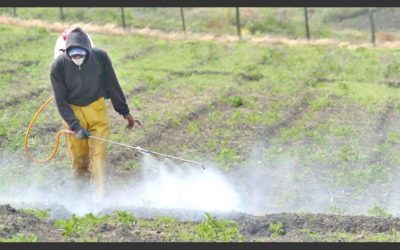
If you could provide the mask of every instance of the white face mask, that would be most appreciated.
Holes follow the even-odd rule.
[[[83,62],[85,58],[85,57],[77,59],[72,58],[72,60],[76,65],[80,66]]]

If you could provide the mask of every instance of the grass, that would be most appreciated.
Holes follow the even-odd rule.
[[[182,222],[170,217],[148,218],[138,218],[126,211],[115,211],[110,215],[102,215],[96,216],[90,213],[80,217],[73,214],[71,218],[64,220],[56,220],[54,226],[57,228],[62,229],[62,233],[65,238],[76,241],[101,241],[102,237],[98,227],[102,225],[107,225],[112,228],[117,227],[128,228],[137,232],[144,241],[155,231],[159,232],[165,240],[172,241],[200,241],[205,242],[228,241],[239,241],[244,239],[240,233],[238,226],[235,222],[227,220],[219,220],[205,212],[205,219],[201,222]]]
[[[113,111],[111,104],[108,100],[111,119],[111,140],[134,145],[145,142],[144,148],[185,158],[197,159],[203,156],[214,162],[223,172],[232,173],[239,168],[245,168],[255,149],[260,150],[263,167],[274,164],[275,169],[281,169],[288,160],[293,159],[294,176],[289,176],[291,180],[304,181],[312,175],[329,187],[350,190],[353,199],[366,192],[371,187],[379,189],[376,193],[383,194],[390,192],[390,185],[395,179],[400,159],[397,152],[400,145],[399,130],[396,125],[400,116],[400,90],[386,83],[397,79],[398,58],[399,50],[394,48],[364,48],[356,49],[344,47],[300,45],[294,46],[249,43],[245,42],[173,41],[144,37],[137,35],[128,36],[93,33],[92,38],[97,46],[108,51],[133,114],[145,126],[128,132],[124,130],[124,120]],[[30,119],[39,107],[50,94],[48,75],[56,33],[37,28],[25,29],[0,24],[1,51],[0,97],[8,104],[0,108],[0,148],[5,152],[22,153],[24,133]],[[98,235],[89,234],[103,223],[122,226],[153,225],[157,223],[169,231],[177,222],[167,220],[163,222],[142,221],[127,212],[121,211],[101,218],[91,215],[81,218],[75,217],[57,222],[57,227],[63,229],[65,237],[74,238],[81,234],[90,239],[100,239]],[[185,236],[175,234],[165,236],[174,239],[231,241],[239,238],[229,223],[214,224],[212,217],[207,217],[205,222],[195,229],[195,225],[189,224],[183,226],[192,233]],[[30,141],[35,147],[54,145],[54,133],[47,130],[48,126],[61,124],[59,115],[54,105],[47,109],[35,127]],[[288,191],[280,194],[282,206],[296,198],[296,192]],[[127,159],[122,168],[139,171],[141,166],[135,159]],[[56,163],[67,169],[69,164],[60,151]],[[43,211],[25,211],[45,220],[47,214]],[[109,145],[109,154],[120,154],[120,146]],[[36,148],[34,153],[39,156],[47,154],[47,150]],[[6,186],[14,181],[5,177],[3,172]],[[37,176],[37,181],[45,181],[45,177]],[[150,135],[156,135],[154,140],[148,140]],[[290,12],[277,12],[289,16]],[[304,205],[300,199],[298,206]],[[223,231],[231,232],[224,235]]]

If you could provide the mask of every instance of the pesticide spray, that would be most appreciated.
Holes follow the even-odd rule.
[[[345,190],[327,185],[318,174],[311,172],[306,173],[299,167],[298,159],[288,156],[284,157],[279,161],[272,163],[264,159],[265,154],[262,150],[266,145],[254,144],[254,150],[242,168],[225,173],[219,170],[216,164],[208,160],[203,160],[204,164],[152,151],[115,142],[107,141],[120,146],[131,147],[143,153],[139,178],[111,176],[106,199],[99,201],[91,195],[91,185],[86,186],[87,193],[73,189],[74,183],[69,169],[58,166],[56,161],[45,164],[30,163],[21,155],[17,158],[14,153],[9,154],[4,152],[0,154],[0,204],[10,204],[17,208],[35,207],[40,208],[51,208],[53,217],[68,216],[72,214],[83,215],[89,213],[110,212],[114,210],[125,210],[132,211],[137,215],[152,216],[157,214],[189,219],[202,219],[205,212],[216,212],[223,213],[238,212],[259,215],[282,212],[317,212],[330,213],[332,207],[345,208],[347,214],[365,214],[379,199],[382,195],[367,189],[355,199]],[[398,173],[393,180],[391,195],[385,204],[391,214],[396,215],[400,204],[399,199],[395,196],[400,178]],[[186,212],[177,214],[177,210]],[[105,138],[91,138],[100,140]]]
[[[207,169],[202,163],[142,148],[138,146],[133,146],[90,135],[88,139],[102,140],[115,145],[129,149],[133,149],[143,154],[141,165],[142,167],[141,179],[124,180],[124,185],[120,185],[122,180],[114,179],[109,181],[109,187],[105,198],[100,201],[93,195],[94,189],[88,184],[85,188],[87,192],[80,190],[74,190],[74,185],[71,174],[67,170],[56,166],[55,162],[50,162],[55,156],[60,143],[60,137],[62,133],[73,136],[73,131],[61,130],[56,133],[55,145],[50,156],[44,159],[36,159],[30,154],[28,139],[31,130],[39,115],[54,98],[50,97],[35,114],[28,127],[24,141],[24,148],[27,159],[32,161],[28,164],[21,159],[2,164],[4,173],[8,166],[28,166],[14,173],[20,175],[16,178],[18,181],[5,186],[1,192],[0,203],[10,203],[17,207],[29,206],[56,206],[63,207],[69,213],[81,215],[92,212],[100,212],[113,209],[115,210],[123,208],[127,210],[151,208],[155,209],[172,210],[176,209],[200,211],[231,211],[238,201],[237,195],[232,187],[220,171],[210,163]],[[50,161],[48,165],[38,164]],[[11,159],[7,156],[2,156],[3,159]],[[24,180],[24,176],[31,180]],[[9,171],[15,171],[15,169],[9,169]]]
[[[95,213],[110,212],[114,210],[124,210],[133,211],[137,214],[145,216],[152,216],[156,214],[181,217],[182,213],[176,211],[185,211],[185,218],[192,219],[202,219],[205,212],[231,212],[240,203],[238,194],[224,174],[211,164],[207,164],[207,170],[175,163],[167,159],[160,160],[149,154],[145,154],[141,162],[141,169],[140,178],[136,179],[111,176],[108,187],[106,197],[100,201],[93,194],[90,184],[85,187],[86,192],[74,189],[74,184],[69,169],[61,168],[54,162],[47,164],[28,163],[21,157],[17,159],[4,153],[1,157],[0,177],[4,180],[0,188],[0,204],[10,204],[17,208],[33,207],[42,209],[51,208],[54,217],[67,217],[74,213],[80,216],[89,213]],[[24,166],[24,168],[14,168],[10,166]]]

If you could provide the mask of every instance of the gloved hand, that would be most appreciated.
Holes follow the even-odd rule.
[[[142,125],[139,120],[135,120],[131,114],[129,113],[124,117],[128,122],[128,123],[126,127],[126,129],[130,129],[134,126],[135,122],[140,126],[142,126]]]
[[[90,136],[92,136],[90,135],[92,134],[85,129],[82,128],[80,129],[76,132],[74,134],[77,138],[81,139],[85,139],[89,137]]]

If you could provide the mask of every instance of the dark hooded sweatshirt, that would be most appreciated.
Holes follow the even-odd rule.
[[[108,55],[105,51],[98,48],[92,48],[90,41],[86,33],[80,28],[76,28],[70,32],[66,41],[66,51],[61,55],[55,59],[51,66],[50,76],[54,94],[59,112],[68,125],[70,129],[76,132],[80,130],[81,127],[70,106],[70,104],[81,106],[86,106],[101,97],[110,98],[114,108],[120,115],[125,116],[130,112],[124,95],[120,86]],[[74,47],[80,47],[86,50],[87,54],[83,63],[79,66],[74,63],[67,52]]]

